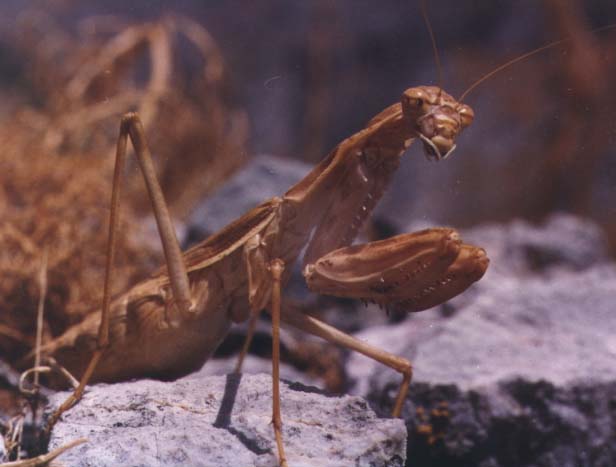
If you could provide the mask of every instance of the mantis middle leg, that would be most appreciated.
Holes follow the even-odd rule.
[[[282,467],[287,467],[286,458],[282,438],[282,425],[280,405],[279,373],[280,355],[280,328],[281,306],[281,284],[282,274],[284,270],[284,261],[277,259],[270,263],[270,270],[272,278],[272,292],[271,305],[272,327],[272,408],[273,413],[272,419],[279,457],[279,462]]]
[[[392,414],[393,417],[399,417],[401,413],[403,405],[407,395],[412,376],[412,365],[410,361],[402,357],[390,353],[368,344],[331,326],[316,318],[293,310],[286,307],[281,316],[281,320],[307,333],[320,337],[332,343],[337,344],[358,352],[383,364],[401,373],[402,377],[402,382],[398,391]]]

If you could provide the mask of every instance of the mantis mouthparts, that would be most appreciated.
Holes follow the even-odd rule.
[[[426,153],[427,158],[430,159],[443,160],[448,158],[453,152],[457,146],[455,143],[453,144],[449,141],[439,136],[436,136],[432,139],[429,138],[418,132],[419,137],[424,144],[424,149]],[[442,148],[445,148],[445,153],[446,154],[442,155]],[[450,147],[447,149],[448,145]]]

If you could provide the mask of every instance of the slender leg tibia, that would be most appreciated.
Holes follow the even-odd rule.
[[[272,354],[272,368],[273,386],[272,390],[273,400],[273,417],[272,419],[279,457],[279,462],[281,467],[286,467],[287,465],[282,438],[282,425],[280,407],[279,368],[280,358],[279,345],[280,323],[281,291],[281,277],[284,270],[284,261],[277,259],[270,262],[270,268],[273,280],[271,313],[272,317],[272,339],[273,343]]]
[[[86,386],[89,381],[94,370],[104,351],[104,349],[96,349],[78,385],[73,392],[51,416],[47,422],[43,433],[48,436],[56,422],[58,421],[62,414],[74,406],[82,397]]]
[[[249,349],[255,332],[256,324],[258,320],[260,315],[260,311],[251,314],[250,320],[248,326],[247,333],[239,356],[236,365],[234,372],[237,374],[241,373],[242,368],[245,357],[247,354]]]
[[[403,405],[407,395],[412,375],[412,365],[408,360],[377,348],[359,340],[311,316],[303,314],[285,307],[285,312],[281,315],[281,319],[285,322],[303,331],[320,337],[328,341],[345,347],[358,352],[383,364],[401,373],[403,378],[391,416],[399,417],[401,413]]]

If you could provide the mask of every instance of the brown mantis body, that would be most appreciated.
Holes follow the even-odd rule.
[[[281,197],[270,199],[200,244],[181,254],[154,174],[139,118],[134,113],[123,117],[118,145],[112,204],[108,261],[102,312],[93,314],[44,347],[44,351],[82,380],[77,390],[50,419],[49,427],[80,398],[88,381],[115,381],[138,377],[176,377],[198,369],[219,345],[232,324],[255,318],[261,309],[269,308],[274,318],[274,426],[281,464],[286,465],[281,438],[278,398],[277,324],[279,319],[302,330],[360,352],[402,373],[403,379],[392,415],[399,416],[413,372],[409,361],[367,345],[314,318],[289,310],[280,311],[280,293],[305,244],[304,274],[311,289],[333,295],[358,298],[410,311],[420,311],[442,303],[463,291],[484,274],[489,261],[482,249],[463,244],[453,229],[431,229],[363,245],[350,246],[389,183],[403,154],[414,138],[421,138],[428,157],[443,159],[455,148],[454,139],[473,120],[472,110],[436,87],[408,88],[400,103],[390,106],[370,121],[367,127],[341,143],[303,179]],[[109,290],[117,221],[120,174],[129,135],[134,146],[150,192],[168,265],[111,302]]]

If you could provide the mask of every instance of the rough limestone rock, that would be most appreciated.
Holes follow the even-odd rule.
[[[76,438],[87,437],[89,442],[66,453],[61,459],[65,467],[86,466],[242,466],[277,466],[275,442],[271,422],[271,375],[205,376],[197,374],[169,383],[148,380],[91,387],[82,401],[69,411],[54,428],[50,443],[50,450]],[[363,399],[351,396],[335,397],[327,396],[310,387],[282,382],[281,390],[284,442],[290,466],[403,466],[406,446],[406,430],[401,419],[378,419]],[[59,392],[52,399],[48,411],[59,405],[68,394]]]
[[[505,226],[490,226],[463,233],[464,240],[486,247],[492,262],[485,277],[469,291],[442,308],[447,314],[432,309],[394,326],[383,326],[362,331],[358,337],[411,360],[414,365],[414,378],[404,414],[409,430],[408,466],[479,466],[484,467],[527,466],[616,466],[616,265],[607,261],[605,242],[597,227],[570,216],[556,215],[540,228],[518,221]],[[353,355],[347,368],[350,376],[356,380],[355,393],[369,397],[378,411],[388,412],[400,378],[393,372],[360,356]]]

